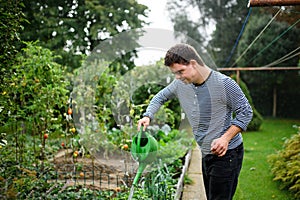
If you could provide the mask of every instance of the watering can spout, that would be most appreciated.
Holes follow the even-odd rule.
[[[139,163],[139,166],[135,177],[133,183],[133,185],[135,185],[139,182],[138,181],[140,178],[143,172],[146,167],[147,164],[145,163]]]
[[[151,163],[156,160],[156,155],[158,148],[158,144],[156,140],[152,135],[147,132],[144,132],[142,128],[141,128],[139,133],[138,133],[133,137],[131,149],[131,153],[133,157],[137,162],[138,160],[139,165],[137,173],[133,182],[133,184],[137,184],[138,181],[143,172],[147,165]]]

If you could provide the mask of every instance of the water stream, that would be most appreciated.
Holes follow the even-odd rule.
[[[128,200],[131,200],[133,196],[134,192],[134,185],[132,185],[130,191],[128,198]]]

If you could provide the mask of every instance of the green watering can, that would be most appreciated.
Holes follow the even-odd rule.
[[[131,148],[131,152],[132,156],[139,164],[138,170],[133,182],[134,185],[136,185],[146,166],[156,160],[156,156],[158,149],[158,144],[156,140],[152,135],[147,132],[144,132],[142,127],[141,126],[140,131],[140,132],[136,134],[133,138]]]

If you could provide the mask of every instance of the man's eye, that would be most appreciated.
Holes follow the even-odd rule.
[[[173,73],[176,75],[181,75],[183,71],[181,70]]]

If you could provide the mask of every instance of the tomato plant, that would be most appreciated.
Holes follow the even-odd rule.
[[[10,77],[5,77],[3,81],[5,88],[1,95],[1,102],[6,102],[4,106],[1,105],[0,110],[5,117],[1,119],[7,134],[6,138],[8,145],[7,151],[9,156],[11,151],[14,155],[13,161],[23,165],[28,161],[33,161],[37,167],[40,165],[44,166],[47,152],[45,150],[49,136],[56,132],[61,132],[63,117],[63,109],[69,93],[67,89],[69,82],[65,78],[65,68],[55,62],[56,56],[49,50],[38,46],[37,43],[25,43],[25,48],[17,55],[15,64],[9,68]],[[34,138],[30,146],[25,145],[29,140],[28,136]],[[15,151],[10,148],[16,148]]]

